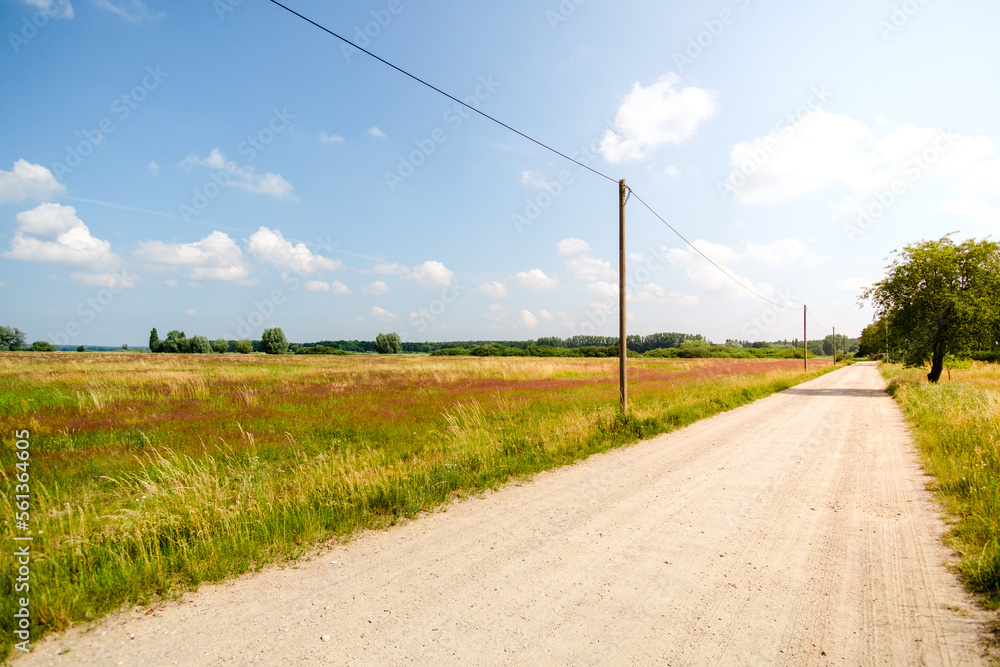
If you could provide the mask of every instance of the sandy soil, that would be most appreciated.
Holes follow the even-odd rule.
[[[46,640],[14,664],[188,665],[241,664],[422,664],[557,665],[661,664],[680,665],[978,665],[983,617],[943,565],[952,555],[939,543],[944,527],[931,500],[901,415],[873,364],[850,367],[680,431],[460,503],[388,531],[368,534],[297,566],[267,571],[201,590],[152,613],[132,610]]]

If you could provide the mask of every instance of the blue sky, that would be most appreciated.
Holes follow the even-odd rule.
[[[151,327],[226,338],[258,338],[265,327],[281,326],[290,340],[371,339],[381,331],[398,331],[405,340],[519,339],[617,332],[617,186],[483,119],[263,0],[167,3],[161,0],[1,0],[0,134],[0,324],[20,327],[29,338],[63,344],[144,345]],[[381,1],[345,3],[287,0],[292,8],[518,129],[629,185],[634,192],[736,279],[783,308],[753,296],[696,254],[633,198],[628,205],[629,332],[699,332],[714,340],[800,337],[803,303],[811,308],[810,337],[837,331],[856,336],[872,317],[855,302],[862,286],[880,278],[892,249],[957,230],[959,238],[984,237],[1000,229],[1000,46],[994,34],[1000,7],[984,0],[805,3],[735,0],[704,3],[575,1],[489,3]]]

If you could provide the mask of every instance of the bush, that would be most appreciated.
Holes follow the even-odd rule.
[[[213,340],[211,345],[214,352],[222,354],[228,352],[229,347],[228,340],[219,338],[214,341]]]
[[[209,340],[206,336],[197,335],[188,340],[189,353],[206,354],[212,352],[212,346]]]
[[[240,339],[235,344],[235,349],[237,353],[244,354],[249,354],[253,352],[253,346],[252,342],[248,339]]]
[[[296,350],[294,354],[307,355],[348,355],[349,353],[343,350],[322,345],[315,345],[302,347]]]
[[[31,344],[30,350],[33,351],[49,352],[56,351],[55,346],[50,343],[46,341],[36,341]]]
[[[444,348],[430,352],[430,356],[469,356],[471,352],[467,349],[459,347],[454,347],[450,348]]]

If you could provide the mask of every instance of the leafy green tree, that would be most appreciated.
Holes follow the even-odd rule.
[[[56,351],[56,347],[50,343],[46,341],[36,341],[31,344],[30,351],[51,352]]]
[[[209,340],[206,336],[196,335],[189,340],[189,350],[191,353],[202,354],[209,354],[212,350],[212,346]]]
[[[162,351],[165,353],[177,353],[180,351],[178,345],[177,340],[173,339],[168,339],[162,342]]]
[[[394,332],[387,334],[379,333],[376,338],[375,343],[375,350],[380,354],[399,354],[402,350],[402,344],[400,336]]]
[[[214,352],[222,354],[226,353],[228,350],[228,340],[220,338],[212,341],[212,348]]]
[[[0,351],[6,351],[15,350],[24,347],[26,343],[26,338],[24,333],[20,329],[3,326],[0,326]]]
[[[85,352],[85,349],[83,345],[79,345],[76,351],[79,352]]]
[[[277,327],[265,329],[262,335],[262,349],[267,354],[284,354],[288,349],[288,342],[282,330]]]
[[[862,302],[871,300],[878,319],[884,319],[893,351],[899,350],[906,366],[922,366],[929,360],[931,364],[928,381],[939,381],[947,355],[966,356],[972,351],[989,348],[1000,332],[1000,245],[989,240],[955,243],[948,234],[937,241],[926,241],[906,246],[888,267],[886,277],[865,290],[861,298]]]
[[[150,332],[149,343],[149,348],[151,352],[163,352],[163,341],[160,340],[158,334],[157,330],[154,326]]]
[[[235,349],[237,353],[242,354],[249,354],[253,352],[253,346],[252,342],[248,339],[241,339],[235,342]]]

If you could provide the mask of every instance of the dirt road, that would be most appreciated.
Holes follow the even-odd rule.
[[[382,533],[370,533],[294,568],[276,569],[210,587],[150,615],[128,611],[89,629],[50,637],[17,664],[206,665],[223,664],[417,664],[562,665],[657,664],[684,665],[978,665],[981,616],[942,564],[951,554],[939,544],[943,529],[900,415],[874,365],[859,364],[671,434],[465,502]]]

